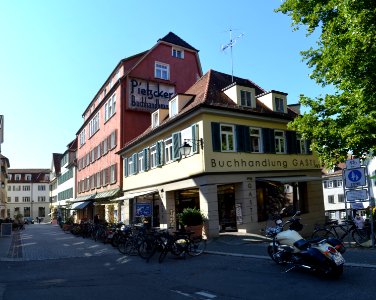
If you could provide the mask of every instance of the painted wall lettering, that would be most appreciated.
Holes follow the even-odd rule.
[[[175,94],[175,90],[174,86],[171,86],[154,82],[137,79],[132,78],[129,82],[129,108],[153,111],[160,108],[164,109],[168,109],[168,102],[171,97]]]

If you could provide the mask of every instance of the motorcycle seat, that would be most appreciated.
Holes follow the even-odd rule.
[[[309,241],[308,241],[304,239],[301,239],[299,240],[295,242],[294,241],[294,246],[299,249],[301,250],[305,250],[309,248],[310,244]]]

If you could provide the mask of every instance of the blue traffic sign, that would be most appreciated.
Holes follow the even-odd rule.
[[[366,186],[366,179],[365,172],[365,168],[355,168],[357,169],[353,169],[345,170],[344,176],[346,189],[347,188],[354,188],[364,186]]]

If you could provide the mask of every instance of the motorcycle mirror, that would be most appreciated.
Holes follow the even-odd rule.
[[[282,224],[282,220],[280,219],[279,219],[275,221],[276,225],[278,225]]]
[[[295,214],[295,215],[299,216],[301,213],[301,211],[297,211]]]

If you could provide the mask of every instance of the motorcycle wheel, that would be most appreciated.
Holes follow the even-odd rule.
[[[279,258],[274,255],[278,250],[278,248],[274,246],[274,247],[271,245],[269,245],[267,249],[268,254],[275,263],[279,264],[283,264],[284,262],[279,259]]]

